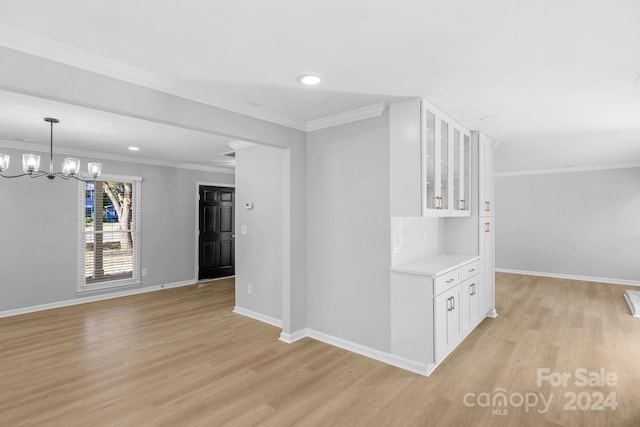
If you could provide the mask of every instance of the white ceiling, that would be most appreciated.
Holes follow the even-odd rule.
[[[425,97],[467,127],[480,130],[500,143],[497,149],[497,170],[538,169],[567,165],[640,161],[640,84],[633,86],[640,73],[640,3],[636,0],[540,0],[524,2],[509,0],[397,0],[393,2],[354,0],[326,0],[314,3],[301,0],[214,2],[199,0],[161,1],[38,1],[0,0],[1,45],[37,51],[44,55],[59,55],[58,60],[90,56],[107,61],[111,70],[119,67],[169,82],[177,91],[206,102],[299,128],[311,120],[381,102],[389,102],[405,97]],[[295,77],[310,72],[319,74],[324,81],[315,88],[301,87]],[[499,119],[488,123],[478,118],[492,114]],[[15,42],[30,37],[30,44]]]
[[[228,138],[105,112],[6,91],[0,91],[0,144],[37,145],[48,152],[50,137],[50,125],[44,121],[44,117],[53,117],[59,119],[60,123],[54,125],[53,133],[54,149],[61,147],[77,151],[79,155],[87,151],[103,153],[116,159],[125,156],[134,161],[160,160],[169,163],[181,163],[210,166],[220,168],[231,168],[235,165],[233,159],[219,154],[232,150],[227,144],[233,140]],[[140,151],[134,152],[127,150],[129,146],[139,147]]]

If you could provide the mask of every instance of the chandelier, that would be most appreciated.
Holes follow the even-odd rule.
[[[53,167],[53,127],[54,123],[59,123],[59,119],[47,117],[43,119],[50,124],[50,157],[49,172],[39,170],[40,162],[40,156],[35,154],[23,154],[22,164],[23,170],[23,174],[13,175],[4,175],[3,173],[8,169],[11,157],[7,154],[0,154],[0,176],[6,178],[15,178],[24,176],[28,176],[34,178],[45,176],[51,180],[57,177],[67,180],[71,178],[85,182],[94,180],[101,175],[101,163],[88,163],[88,170],[92,178],[88,180],[83,179],[78,176],[80,168],[80,160],[75,158],[64,158],[61,172],[54,172]]]

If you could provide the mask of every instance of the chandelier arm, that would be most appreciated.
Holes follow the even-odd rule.
[[[95,182],[95,179],[84,179],[77,176],[78,175],[65,174],[61,172],[57,172],[56,174],[55,172],[55,176],[59,177],[65,180],[74,179],[81,182]]]
[[[91,182],[95,182],[95,180],[94,178],[88,179],[84,179],[79,177],[75,175],[70,175],[70,178],[72,178],[78,181],[85,182],[83,183]]]
[[[24,173],[16,175],[5,175],[1,173],[0,172],[0,176],[4,178],[10,178],[8,179],[15,178],[16,178],[24,176],[29,175],[29,173]]]

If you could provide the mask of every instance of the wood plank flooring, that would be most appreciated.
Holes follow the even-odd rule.
[[[233,283],[220,282],[212,286],[191,286],[0,319],[0,426],[249,426],[253,425],[292,426],[640,426],[640,319],[631,317],[623,297],[623,286],[505,274],[497,274],[497,319],[486,319],[428,379],[310,339],[288,345],[278,341],[280,329],[231,313],[234,303]],[[577,387],[573,375],[566,386],[536,385],[536,368],[549,368],[550,372],[572,372],[583,367],[593,372],[603,368],[618,375],[615,387]],[[582,393],[582,407],[598,393],[616,393],[617,410],[565,410],[565,393]],[[546,413],[541,404],[526,411],[519,396],[555,394]],[[512,401],[505,406],[477,406],[487,397],[499,396],[500,388]]]

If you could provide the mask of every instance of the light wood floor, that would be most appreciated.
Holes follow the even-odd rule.
[[[233,283],[180,288],[0,319],[0,426],[164,426],[275,425],[333,426],[344,425],[381,426],[640,426],[640,319],[631,317],[623,298],[624,287],[619,286],[505,274],[497,275],[497,319],[486,319],[428,379],[307,338],[289,346],[278,341],[280,329],[231,313],[234,302]],[[539,393],[556,395],[547,414],[510,406],[507,415],[492,415],[491,408],[465,406],[463,399],[469,393],[490,393],[501,387],[509,394]],[[595,371],[602,367],[618,375],[616,387],[573,387],[536,387],[536,367],[563,372],[582,367]],[[564,392],[616,392],[618,407],[615,411],[563,411]]]

